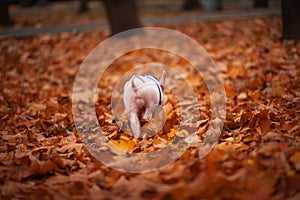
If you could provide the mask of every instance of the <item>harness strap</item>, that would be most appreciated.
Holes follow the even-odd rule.
[[[158,81],[157,80],[157,79],[150,75],[143,75],[143,77],[147,78],[153,81],[157,87],[159,92],[159,105],[163,104],[162,103],[162,93],[163,95],[162,90],[160,86]]]

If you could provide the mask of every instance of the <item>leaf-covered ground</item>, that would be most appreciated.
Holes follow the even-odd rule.
[[[195,39],[205,48],[216,63],[222,75],[226,90],[227,115],[222,133],[215,147],[205,159],[199,159],[197,145],[192,145],[175,163],[154,172],[138,174],[119,172],[104,165],[91,156],[84,146],[74,126],[71,107],[71,97],[74,80],[77,70],[87,54],[100,42],[109,36],[107,32],[97,31],[82,33],[64,33],[56,35],[43,35],[21,40],[9,39],[0,41],[0,177],[1,199],[84,199],[255,199],[300,199],[300,193],[300,92],[299,88],[300,66],[300,43],[293,41],[279,42],[281,23],[279,18],[266,18],[262,19],[236,20],[163,26],[180,31]],[[150,144],[142,144],[126,135],[121,136],[110,118],[110,114],[101,109],[104,105],[109,105],[111,96],[99,96],[96,110],[99,120],[108,126],[105,131],[118,149],[109,145],[107,150],[114,154],[131,153],[138,144],[139,151],[149,151],[162,148],[175,133],[172,124],[176,123],[176,114],[172,113],[170,125]],[[110,83],[118,81],[117,77],[135,64],[135,60],[156,61],[161,54],[146,51],[127,54],[113,63],[112,70],[108,72],[106,80],[99,83],[99,87],[110,89]],[[209,95],[201,85],[201,79],[191,76],[186,77],[195,88],[204,101]],[[200,142],[209,120],[210,113],[204,110],[198,133]],[[173,67],[184,68],[186,64],[179,59],[166,55],[163,60]],[[167,112],[177,105],[169,90],[167,106],[163,107]]]

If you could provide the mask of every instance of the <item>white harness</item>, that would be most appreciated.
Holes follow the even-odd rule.
[[[153,85],[153,81],[157,87],[159,95],[159,101],[158,105],[161,105],[163,101],[163,92],[161,87],[160,84],[156,78],[150,75],[145,75],[141,76],[144,77],[148,80],[151,80]]]
[[[150,75],[141,75],[143,76],[138,76],[138,79],[135,81],[138,83],[136,88],[138,91],[138,89],[147,85],[154,85],[156,86],[158,91],[159,99],[158,105],[161,106],[163,102],[163,92],[161,87],[160,84],[156,78]],[[125,84],[124,91],[127,91],[130,83],[130,81],[129,81]],[[125,96],[124,102],[127,108],[128,99],[127,98],[132,95],[128,95],[130,96]],[[134,91],[129,91],[127,92],[131,93]],[[133,81],[132,79],[131,81]]]

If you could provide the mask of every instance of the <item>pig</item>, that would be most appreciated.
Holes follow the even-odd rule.
[[[150,120],[158,115],[162,107],[163,102],[164,98],[165,78],[166,74],[164,70],[159,81],[154,77],[150,75],[133,75],[129,81],[127,81],[124,87],[123,99],[125,107],[125,110],[129,120],[129,124],[135,139],[139,139],[141,130],[140,125],[140,121],[146,121]]]

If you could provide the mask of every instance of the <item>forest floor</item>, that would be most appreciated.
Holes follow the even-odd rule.
[[[207,22],[175,24],[166,24],[161,26],[179,31],[191,37],[204,47],[215,62],[223,79],[226,92],[227,113],[222,133],[214,149],[204,158],[198,159],[199,148],[194,142],[179,159],[171,164],[155,171],[146,173],[136,173],[120,172],[101,163],[87,150],[74,124],[72,113],[72,89],[78,69],[87,55],[95,46],[108,37],[108,31],[98,30],[76,33],[44,34],[22,39],[5,39],[0,41],[0,181],[1,199],[91,199],[224,199],[300,199],[300,89],[300,43],[295,41],[280,41],[281,33],[281,21],[279,17],[270,18],[236,19]],[[169,144],[176,132],[174,127],[179,116],[173,114],[163,132],[151,139],[136,140],[116,129],[106,129],[110,144],[105,150],[110,155],[130,154],[137,149],[141,153],[162,148]],[[159,52],[145,51],[139,51],[124,55],[114,62],[111,70],[99,84],[104,88],[111,88],[127,70],[138,64],[139,61],[148,62],[162,61],[166,65],[185,70],[186,63],[172,55],[161,57]],[[103,120],[106,126],[115,126],[112,121],[106,120],[110,113],[106,113],[102,108],[109,105],[111,96],[108,94],[97,99],[96,108],[99,121]],[[211,120],[209,103],[203,105],[201,122],[197,132],[199,139],[195,141],[200,143]],[[199,79],[193,75],[186,78],[194,88],[199,97],[209,101],[209,94]],[[172,101],[171,93],[167,93],[164,109],[171,111],[178,106],[176,100]]]

